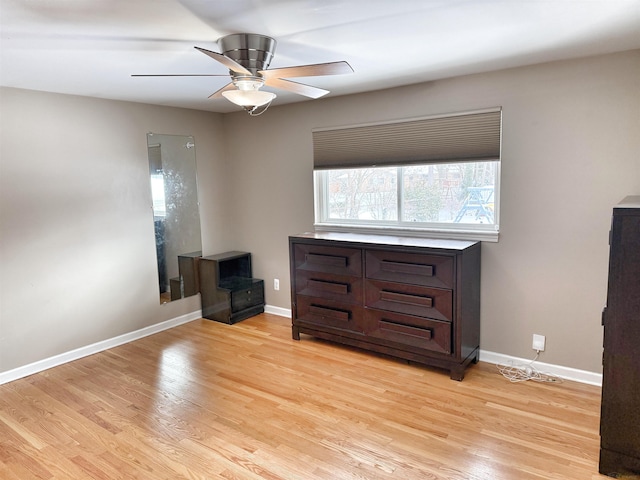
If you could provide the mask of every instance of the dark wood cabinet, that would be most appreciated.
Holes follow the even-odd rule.
[[[182,280],[182,297],[188,297],[197,294],[200,290],[199,286],[198,263],[202,255],[202,251],[192,252],[178,255],[178,266],[180,279]]]
[[[200,290],[202,302],[202,314],[205,318],[225,323],[232,324],[263,312],[264,308],[264,280],[252,278],[251,254],[246,252],[231,251],[220,254],[203,257],[199,259]]]
[[[480,282],[480,243],[474,242],[371,235],[328,233],[311,233],[289,237],[292,308],[292,337],[298,341],[302,333],[450,370],[451,379],[462,380],[465,368],[472,362],[478,362],[479,346]]]
[[[604,329],[603,378],[600,433],[601,441],[599,472],[614,477],[627,474],[640,474],[640,195],[626,198],[613,209],[612,224],[610,235],[610,245],[607,302],[602,317]]]

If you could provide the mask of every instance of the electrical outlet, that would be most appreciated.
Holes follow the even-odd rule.
[[[533,334],[532,349],[538,351],[538,352],[546,350],[545,349],[545,340],[546,340],[544,335]]]
[[[274,279],[274,283],[273,287],[275,291],[279,290],[279,279],[275,278],[277,279]]]

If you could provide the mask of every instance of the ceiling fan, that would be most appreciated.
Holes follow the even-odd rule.
[[[352,73],[353,69],[346,61],[342,61],[268,69],[275,52],[276,42],[273,38],[258,34],[240,33],[225,36],[219,39],[218,43],[223,53],[219,53],[195,46],[195,48],[228,68],[232,81],[208,97],[213,99],[222,97],[242,107],[251,115],[258,115],[264,112],[276,96],[274,93],[261,91],[263,85],[288,91],[315,99],[326,95],[330,91],[289,80],[287,78],[331,75]],[[133,77],[168,76],[227,76],[214,74],[162,74],[156,75],[140,74]],[[258,107],[265,107],[258,112]]]

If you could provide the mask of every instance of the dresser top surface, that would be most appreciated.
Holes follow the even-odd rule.
[[[623,199],[619,204],[615,205],[614,209],[615,208],[640,208],[640,195],[635,195],[633,196],[628,196]]]
[[[309,232],[291,236],[290,239],[312,239],[341,242],[347,242],[376,245],[402,246],[426,248],[454,250],[464,250],[480,242],[472,241],[441,239],[436,239],[416,237],[408,237],[389,235],[383,235],[361,234],[337,232]]]
[[[242,257],[250,256],[250,252],[234,251],[229,251],[223,253],[202,257],[203,260],[223,261],[230,260]]]

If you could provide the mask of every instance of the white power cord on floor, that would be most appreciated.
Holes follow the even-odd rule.
[[[539,350],[534,359],[529,362],[529,363],[517,365],[504,365],[498,364],[497,366],[499,373],[500,373],[511,382],[533,381],[547,383],[561,383],[562,379],[555,375],[540,372],[533,364],[539,358]]]

